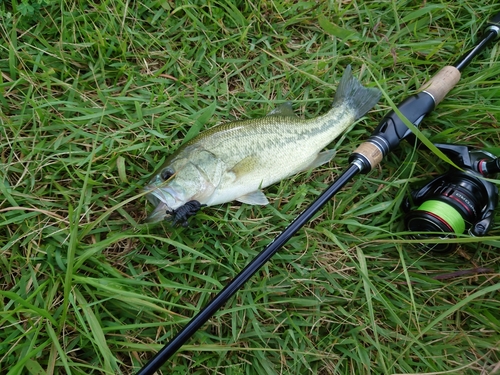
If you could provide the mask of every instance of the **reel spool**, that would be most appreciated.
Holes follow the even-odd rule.
[[[435,238],[437,242],[430,244],[421,244],[425,249],[443,253],[453,251],[456,247],[456,243],[447,243],[440,240],[451,238],[455,238],[465,233],[475,236],[485,236],[492,225],[494,211],[498,202],[498,190],[496,186],[484,179],[500,171],[500,161],[487,151],[477,150],[470,151],[468,147],[439,144],[434,145],[449,157],[461,170],[452,167],[446,174],[439,176],[411,194],[404,202],[403,208],[406,212],[404,222],[408,231],[414,232],[412,237],[416,239],[426,239]]]

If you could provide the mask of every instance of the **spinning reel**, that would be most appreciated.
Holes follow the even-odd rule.
[[[438,239],[455,238],[465,233],[475,236],[485,236],[492,225],[494,211],[498,202],[498,188],[492,183],[485,180],[485,178],[493,178],[496,173],[500,172],[500,159],[485,151],[462,146],[443,144],[434,145],[449,157],[459,169],[451,167],[448,172],[437,177],[419,189],[411,192],[410,197],[406,198],[403,204],[403,209],[406,213],[404,221],[407,229],[412,232],[415,239],[423,239],[436,238],[436,243],[430,244],[423,244],[426,250],[432,250],[436,252],[449,252],[455,250],[456,244],[439,241]]]

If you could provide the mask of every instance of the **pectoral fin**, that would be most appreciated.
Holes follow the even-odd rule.
[[[267,205],[269,202],[265,195],[264,194],[261,190],[256,190],[256,191],[249,193],[238,198],[236,200],[243,203],[254,205]]]
[[[235,175],[235,179],[237,179],[246,174],[253,172],[258,166],[258,160],[256,157],[252,156],[247,156],[235,165],[234,166],[234,167],[229,171]]]

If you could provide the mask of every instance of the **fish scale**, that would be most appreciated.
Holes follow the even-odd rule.
[[[172,212],[193,200],[208,206],[237,200],[249,204],[267,204],[268,201],[261,189],[301,171],[316,167],[329,161],[333,156],[333,150],[321,151],[375,105],[381,96],[379,90],[372,88],[364,88],[352,75],[348,66],[340,82],[331,109],[326,113],[313,119],[301,119],[295,116],[289,104],[280,105],[267,116],[255,119],[237,121],[219,125],[205,131],[182,146],[170,156],[146,188],[149,193],[147,197],[157,207],[147,219],[151,222],[162,220]],[[162,176],[173,176],[164,181]]]

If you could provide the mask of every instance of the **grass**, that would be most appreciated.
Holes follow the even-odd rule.
[[[314,2],[281,0],[256,2],[194,1],[189,3],[156,1],[133,2],[120,0],[95,2],[29,1],[0,2],[0,49],[0,374],[131,374],[137,372],[185,323],[347,167],[349,154],[368,136],[390,107],[385,99],[343,138],[332,143],[338,154],[330,165],[292,177],[265,190],[272,204],[261,208],[233,203],[203,209],[186,229],[142,224],[150,209],[140,191],[159,164],[187,138],[220,122],[263,116],[281,102],[292,101],[298,115],[310,118],[327,111],[343,69],[349,64],[366,85],[379,86],[395,104],[416,91],[424,81],[472,47],[489,16],[500,10],[496,3],[383,1]],[[445,256],[421,253],[404,234],[400,205],[410,189],[447,170],[446,164],[430,152],[405,142],[370,174],[354,179],[303,229],[161,369],[163,374],[500,374],[500,333],[499,270],[500,225],[496,223],[486,238],[465,237],[458,252]],[[500,70],[498,45],[492,45],[466,69],[455,89],[423,123],[420,130],[433,142],[459,143],[482,148],[500,155],[498,94]],[[440,280],[434,276],[477,267],[489,268],[490,272]]]

